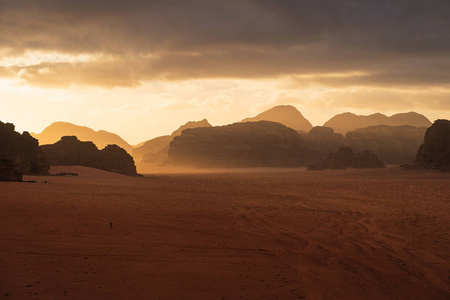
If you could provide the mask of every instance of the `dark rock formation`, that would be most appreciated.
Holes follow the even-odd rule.
[[[186,129],[204,127],[213,127],[206,119],[199,121],[190,121],[185,124],[181,126],[170,135],[162,136],[153,139],[146,142],[142,145],[140,147],[136,147],[133,151],[133,155],[134,159],[138,162],[147,163],[156,163],[165,161],[168,157],[168,153],[169,145],[175,136],[181,135],[182,131]]]
[[[1,159],[0,160],[0,181],[22,181],[23,177],[21,173],[16,169],[16,165],[14,164],[12,159],[9,159],[3,158]]]
[[[246,122],[268,121],[280,123],[288,127],[298,131],[303,131],[308,132],[312,129],[312,125],[295,107],[288,105],[279,105],[281,106],[276,106],[252,118],[247,118],[241,121],[241,123]]]
[[[450,171],[450,121],[441,119],[442,120],[436,120],[432,126],[428,128],[425,134],[424,142],[419,149],[414,163],[421,168],[434,169],[445,171]]]
[[[30,136],[29,132],[24,132],[21,134],[15,131],[15,127],[13,124],[0,122],[0,180],[19,181],[22,179],[22,174],[45,174],[49,171],[49,166],[46,162],[43,153],[40,151],[37,140]]]
[[[88,127],[82,126],[77,125],[65,122],[56,122],[45,128],[40,134],[32,133],[33,137],[38,139],[40,145],[52,144],[60,140],[64,136],[75,136],[82,141],[91,141],[100,149],[105,147],[110,144],[115,144],[121,147],[131,154],[133,147],[116,134],[102,130],[96,131]]]
[[[376,155],[366,150],[358,153],[354,153],[352,149],[348,147],[341,147],[337,152],[329,155],[327,159],[320,163],[314,164],[309,165],[307,169],[310,170],[318,170],[331,169],[333,170],[351,168],[380,168],[385,167],[383,163],[376,157]]]
[[[108,145],[103,150],[99,150],[94,144],[93,142],[80,142],[76,136],[64,136],[56,143],[52,145],[44,145],[40,147],[46,155],[51,165],[69,165],[67,166],[78,165],[101,169],[107,171],[130,175],[137,175],[136,168],[132,157],[122,148],[116,145]]]
[[[217,127],[188,129],[184,130],[180,136],[174,138],[170,145],[169,154],[169,163],[176,164],[192,165],[198,167],[295,167],[303,165],[302,156],[302,139],[296,131],[281,124],[273,122],[263,121],[258,122],[237,123],[230,125]]]
[[[341,147],[345,145],[344,137],[339,133],[335,133],[333,129],[328,127],[316,126],[307,133],[299,133],[303,138],[305,142],[304,147],[304,159],[307,164],[309,164],[321,162],[331,154],[337,151]]]
[[[423,141],[423,139],[426,129],[425,127],[418,128],[411,126],[393,126],[379,125],[355,130],[347,133],[345,139],[345,145],[358,151],[367,150],[373,152],[384,164],[408,164],[413,163],[418,149]]]
[[[361,128],[365,128],[371,126],[383,125],[398,126],[407,125],[417,127],[428,127],[432,124],[426,117],[420,114],[413,112],[396,114],[389,117],[385,115],[378,113],[367,116],[361,116],[349,112],[341,114],[335,116],[325,123],[324,126],[333,128],[336,132],[345,134],[346,133]]]

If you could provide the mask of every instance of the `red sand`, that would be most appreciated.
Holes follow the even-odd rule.
[[[301,170],[262,170],[235,173],[154,175],[141,178],[129,177],[81,167],[52,169],[56,173],[63,171],[79,173],[78,177],[25,177],[38,183],[0,183],[0,297],[7,299],[323,299],[450,299],[450,266],[449,228],[450,212],[450,174],[427,171],[403,171],[396,168],[382,169],[308,172]]]

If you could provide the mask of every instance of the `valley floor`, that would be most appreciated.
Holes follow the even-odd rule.
[[[0,298],[11,299],[329,299],[450,299],[450,227],[450,174],[431,171],[403,171],[398,168],[308,172],[301,169],[279,170],[258,170],[251,172],[229,171],[225,173],[195,174],[157,174],[134,178],[81,167],[56,170],[79,173],[78,177],[24,177],[37,183],[0,183]]]

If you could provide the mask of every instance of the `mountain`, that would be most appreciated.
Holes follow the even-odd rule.
[[[144,143],[140,146],[135,148],[132,153],[134,158],[136,162],[145,162],[149,163],[160,162],[167,159],[167,152],[169,148],[169,145],[175,136],[181,135],[182,131],[186,129],[192,128],[205,127],[213,127],[206,119],[199,121],[190,121],[185,124],[181,126],[170,135],[161,136],[150,140]]]
[[[348,132],[345,137],[345,145],[359,151],[368,150],[372,152],[385,164],[408,164],[413,163],[418,149],[422,143],[427,127],[399,126],[394,126],[380,125],[378,126],[373,126],[358,129]]]
[[[313,127],[311,123],[294,107],[290,105],[279,105],[281,106],[276,106],[252,118],[247,118],[241,121],[240,123],[250,122],[265,121],[277,122],[282,124],[297,131],[304,131],[309,132]]]
[[[136,168],[132,157],[122,148],[116,145],[107,145],[104,149],[100,150],[96,147],[94,143],[89,141],[81,141],[75,136],[63,136],[62,139],[54,144],[40,146],[45,155],[52,166],[56,166],[60,165],[67,166],[74,166],[78,165],[95,168],[127,175],[137,175]]]
[[[413,112],[395,114],[389,117],[381,113],[377,113],[367,116],[358,115],[348,112],[335,116],[325,123],[324,126],[333,128],[335,132],[346,134],[349,131],[355,130],[359,128],[365,128],[371,126],[383,125],[398,126],[407,125],[417,127],[429,127],[432,123],[423,115]]]
[[[169,163],[179,165],[189,165],[197,167],[297,167],[302,165],[302,145],[303,141],[300,135],[294,130],[279,123],[266,121],[238,123],[224,126],[197,128],[184,130],[180,136],[175,137],[171,143],[168,153],[169,159]]]
[[[71,123],[63,122],[56,122],[45,128],[40,134],[31,133],[32,136],[39,140],[40,145],[52,144],[60,140],[64,136],[75,136],[82,141],[91,141],[99,148],[103,148],[110,144],[114,144],[124,149],[129,153],[132,153],[133,147],[116,134],[105,131],[104,130],[96,131],[88,127],[76,125]]]
[[[432,126],[428,128],[425,134],[424,143],[420,147],[417,154],[415,162],[417,166],[428,169],[438,169],[444,171],[450,171],[450,121],[441,119],[442,120],[436,120]]]
[[[323,161],[319,163],[313,164],[308,166],[307,170],[319,170],[330,169],[334,170],[350,168],[382,168],[386,166],[378,159],[376,155],[367,150],[363,150],[362,152],[354,152],[351,148],[347,147],[340,147],[337,152],[331,154]]]
[[[49,166],[46,162],[44,155],[39,148],[38,141],[34,138],[26,131],[21,134],[15,131],[15,126],[10,123],[4,123],[0,121],[0,181],[22,181],[22,174],[45,174],[49,171]]]

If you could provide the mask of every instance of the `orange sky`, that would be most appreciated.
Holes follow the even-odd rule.
[[[278,104],[294,104],[313,125],[321,125],[335,114],[349,111],[359,114],[382,113],[388,114],[415,110],[431,120],[450,117],[450,4],[446,1],[313,1],[267,0],[214,2],[205,0],[187,1],[24,1],[0,0],[0,121],[15,123],[18,130],[41,131],[53,121],[64,121],[117,133],[132,144],[171,132],[187,121],[207,118],[214,126],[231,123],[256,114]]]

